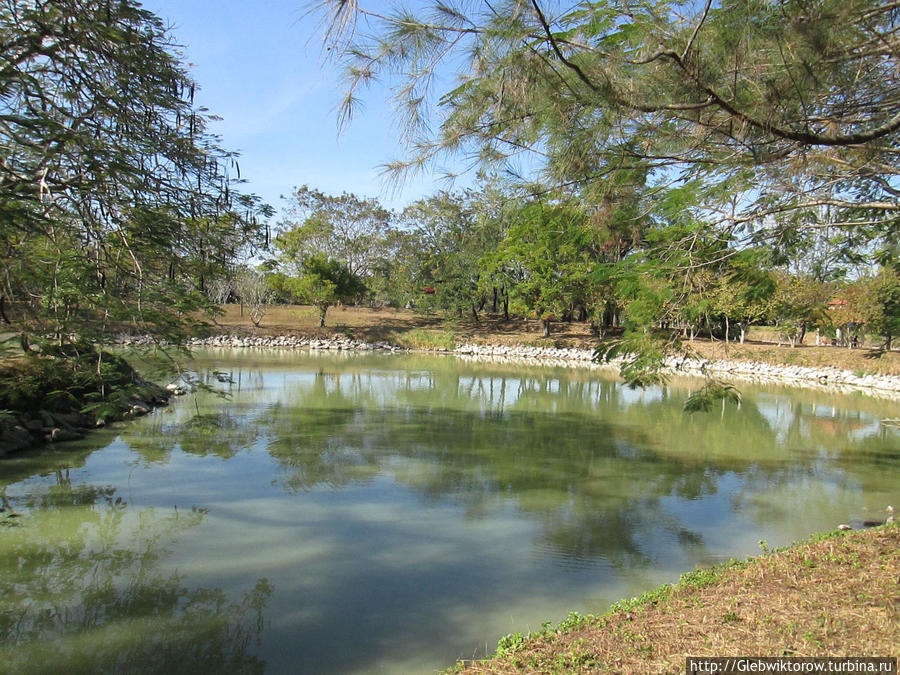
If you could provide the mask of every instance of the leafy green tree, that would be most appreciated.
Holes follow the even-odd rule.
[[[877,274],[860,279],[841,292],[840,296],[847,301],[846,306],[838,310],[836,319],[843,324],[852,323],[864,325],[866,332],[881,337],[884,350],[890,350],[895,336],[900,335],[900,274],[895,266],[885,265],[878,270]]]
[[[409,231],[414,232],[421,248],[420,269],[416,279],[420,303],[426,308],[430,306],[461,316],[470,312],[476,322],[484,301],[479,259],[493,245],[484,239],[484,231],[479,228],[471,194],[459,194],[440,192],[432,196],[412,203],[402,212],[401,221]]]
[[[875,300],[874,307],[869,317],[867,317],[869,330],[880,335],[883,339],[883,349],[891,350],[893,337],[900,335],[900,272],[896,266],[883,266],[873,281],[873,296]]]
[[[711,221],[777,236],[784,221],[772,216],[829,207],[833,224],[864,228],[874,223],[880,235],[897,234],[896,214],[900,206],[894,182],[900,169],[894,148],[900,132],[900,78],[896,10],[889,0],[823,0],[817,3],[723,0],[698,3],[675,0],[628,3],[478,2],[460,6],[434,1],[414,11],[403,8],[385,12],[342,0],[322,1],[331,18],[330,45],[346,67],[347,88],[340,116],[349,120],[362,90],[372,82],[396,76],[397,109],[404,112],[408,155],[389,166],[401,172],[434,164],[443,153],[467,152],[488,169],[531,150],[545,169],[545,180],[554,186],[573,181],[589,183],[645,163],[657,184],[688,184],[699,179],[696,203]],[[434,92],[442,65],[462,74],[454,89]]]
[[[386,251],[384,256],[377,261],[367,282],[368,287],[374,302],[399,307],[409,306],[420,301],[423,293],[421,279],[425,252],[418,232],[398,229],[391,229],[387,234],[384,241]]]
[[[617,300],[622,306],[622,336],[618,339],[602,341],[595,350],[594,361],[608,361],[618,357],[626,357],[619,371],[631,387],[641,387],[662,382],[665,378],[663,372],[667,359],[680,351],[680,343],[675,333],[667,328],[667,324],[678,319],[678,291],[666,269],[656,260],[636,255],[609,270],[600,268],[607,280],[614,282]]]
[[[393,215],[374,199],[365,199],[349,193],[343,193],[339,196],[331,196],[303,185],[293,191],[286,219],[281,224],[283,246],[290,245],[296,258],[303,258],[320,253],[344,263],[351,273],[364,279],[371,275],[386,253],[386,238],[391,230]]]
[[[828,324],[829,320],[825,307],[831,295],[833,286],[809,276],[797,276],[782,272],[775,276],[776,287],[773,297],[773,315],[783,335],[790,343],[791,347],[802,344],[808,328]]]
[[[276,290],[288,294],[294,300],[314,305],[317,309],[319,317],[319,326],[324,328],[327,310],[332,305],[357,301],[366,291],[365,285],[359,277],[352,273],[347,265],[341,261],[330,258],[323,254],[314,254],[300,260],[298,264],[300,272],[299,276],[290,276],[283,274],[273,275],[272,282]]]
[[[724,336],[727,342],[730,338],[732,323],[738,326],[740,344],[745,342],[748,326],[763,320],[771,312],[771,301],[776,289],[776,285],[771,273],[763,265],[768,253],[759,249],[745,249],[736,253],[726,261],[720,273],[713,295],[714,312],[722,318],[725,324]]]
[[[72,335],[102,340],[124,328],[176,341],[196,319],[195,311],[211,308],[201,289],[214,268],[263,243],[257,216],[270,213],[254,197],[237,194],[231,186],[239,171],[233,154],[221,150],[206,129],[207,115],[193,104],[195,86],[179,60],[177,50],[159,18],[132,1],[90,2],[83,0],[11,0],[0,7],[0,192],[0,307],[3,321],[15,321],[20,330],[55,334],[61,341]]]
[[[590,255],[588,221],[584,211],[568,205],[533,201],[521,205],[512,217],[504,238],[493,255],[488,257],[488,264],[491,269],[505,268],[513,280],[511,292],[524,309],[535,314],[539,320],[544,337],[549,337],[552,321],[566,315],[574,305],[585,305],[591,292],[591,275],[593,262]]]

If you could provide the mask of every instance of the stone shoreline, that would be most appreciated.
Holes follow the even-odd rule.
[[[105,420],[91,413],[79,412],[75,407],[61,411],[41,409],[17,412],[9,416],[0,427],[0,457],[44,444],[70,441],[82,439],[91,431],[107,425]],[[136,389],[128,394],[120,394],[120,412],[110,420],[126,419],[146,415],[155,408],[168,405],[170,396],[183,394],[182,388],[173,385],[164,389],[145,381],[141,381]]]
[[[591,361],[593,352],[589,349],[471,344],[462,344],[453,349],[409,349],[384,342],[371,343],[338,336],[331,338],[315,338],[291,336],[264,337],[256,336],[219,335],[207,338],[194,338],[189,341],[190,347],[263,348],[300,349],[314,351],[363,351],[441,353],[471,358],[595,368],[617,368],[620,362],[615,361],[609,364],[596,364]],[[782,366],[759,362],[672,358],[667,364],[669,373],[696,376],[710,375],[743,381],[777,383],[840,391],[861,391],[881,397],[900,398],[900,376],[882,375],[857,375],[852,372],[831,367]],[[122,338],[121,344],[145,344],[141,338]]]
[[[453,349],[411,349],[384,342],[369,343],[344,337],[320,338],[289,336],[264,337],[256,336],[220,335],[189,340],[188,346],[233,349],[275,349],[344,352],[426,353],[452,355],[460,359],[506,363],[578,368],[617,370],[622,361],[600,364],[592,362],[593,351],[589,349],[473,344],[462,344]],[[669,359],[667,371],[670,375],[707,376],[765,384],[780,384],[836,392],[861,392],[871,396],[900,400],[900,376],[878,375],[858,376],[852,372],[831,367],[781,366],[759,362],[690,359],[684,358]],[[62,413],[39,410],[17,414],[0,428],[0,456],[44,442],[59,442],[81,438],[99,423],[94,416],[71,411]],[[162,389],[144,382],[147,391],[124,403],[124,417],[144,415],[155,407],[166,405],[170,395],[180,395],[185,392],[175,384]],[[121,336],[117,341],[121,346],[136,346],[153,344],[148,337]]]

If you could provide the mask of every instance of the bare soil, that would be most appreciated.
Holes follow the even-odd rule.
[[[684,673],[686,656],[897,656],[900,645],[900,527],[890,525],[870,530],[834,534],[820,540],[716,570],[686,574],[679,586],[656,589],[633,607],[623,606],[602,617],[589,617],[519,640],[505,639],[494,659],[459,664],[455,672],[471,674],[496,673],[614,673],[627,674]]]
[[[246,335],[289,335],[327,337],[336,334],[345,334],[369,341],[386,341],[410,347],[422,347],[451,341],[457,344],[468,342],[493,344],[590,348],[597,344],[598,339],[592,335],[589,324],[581,322],[553,322],[551,338],[542,338],[537,319],[513,318],[505,320],[499,315],[486,315],[476,324],[470,317],[455,322],[436,314],[420,314],[414,311],[389,308],[335,307],[328,310],[325,328],[319,328],[315,309],[308,306],[271,306],[258,327],[253,326],[245,311],[242,317],[239,305],[227,305],[216,321],[217,331]],[[881,353],[869,347],[853,349],[839,347],[802,345],[792,348],[785,344],[778,345],[776,332],[766,329],[751,329],[748,340],[743,344],[702,339],[683,342],[686,348],[702,358],[767,362],[773,364],[818,367],[832,366],[857,373],[900,375],[900,351]],[[806,343],[814,341],[814,336],[807,336]]]

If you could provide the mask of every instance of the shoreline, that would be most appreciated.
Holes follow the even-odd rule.
[[[221,334],[204,338],[192,338],[186,343],[189,348],[260,349],[362,353],[369,352],[449,355],[472,361],[617,371],[624,360],[620,359],[607,363],[592,362],[593,350],[588,349],[466,343],[450,348],[409,348],[383,341],[367,342],[343,336],[326,338],[289,336],[242,336],[234,334]],[[673,376],[702,377],[709,376],[756,384],[773,384],[834,393],[857,393],[876,398],[900,401],[900,375],[862,375],[832,367],[791,366],[749,361],[710,360],[682,357],[668,359],[665,374]],[[63,415],[56,411],[7,411],[6,425],[0,425],[0,457],[45,444],[79,439],[98,425],[96,418],[68,409]],[[148,392],[129,401],[123,417],[142,415],[166,404]],[[154,345],[149,337],[122,335],[114,342],[121,347]],[[169,384],[160,399],[182,393],[177,386]]]
[[[572,614],[560,624],[529,634],[515,633],[500,639],[495,653],[483,659],[463,659],[443,673],[469,674],[539,672],[591,673],[608,670],[625,675],[684,672],[686,657],[738,657],[748,654],[759,656],[830,657],[839,654],[893,657],[900,633],[892,598],[896,566],[900,559],[900,527],[889,523],[864,530],[822,532],[786,547],[741,561],[734,560],[708,569],[688,570],[676,584],[664,584],[638,597],[618,601],[603,615]]]
[[[457,345],[454,349],[440,348],[425,349],[403,347],[386,342],[366,342],[343,337],[323,338],[288,336],[260,336],[218,335],[206,338],[193,338],[188,341],[188,347],[212,347],[242,349],[253,348],[267,348],[312,351],[337,351],[440,354],[445,354],[477,360],[486,360],[537,365],[558,365],[584,367],[595,369],[618,368],[624,360],[619,359],[604,365],[592,362],[593,350],[589,349],[476,344],[468,343]],[[784,366],[763,362],[735,360],[710,360],[681,357],[668,359],[666,374],[704,377],[709,375],[754,383],[775,383],[825,391],[848,392],[856,391],[881,398],[900,399],[900,376],[867,374],[861,375],[834,367]],[[141,338],[121,338],[120,345],[147,344]]]

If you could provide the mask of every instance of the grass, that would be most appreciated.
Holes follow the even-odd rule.
[[[571,615],[561,624],[527,636],[516,634],[501,640],[496,654],[488,660],[460,662],[451,672],[471,675],[486,673],[571,673],[610,672],[632,674],[684,672],[685,656],[780,656],[895,655],[900,639],[900,597],[897,593],[897,572],[900,567],[900,526],[889,525],[865,531],[827,533],[813,537],[810,541],[758,557],[684,575],[678,584],[662,586],[638,598],[620,601],[604,616]]]
[[[434,349],[453,350],[458,344],[453,332],[445,330],[435,329],[414,329],[406,332],[397,332],[390,341],[394,344],[402,347],[414,349]]]
[[[325,337],[333,335],[346,335],[372,342],[384,341],[401,346],[420,349],[450,349],[460,343],[576,348],[592,348],[598,343],[586,322],[553,322],[551,338],[542,338],[537,319],[512,318],[506,321],[499,315],[486,315],[476,324],[469,318],[450,322],[435,314],[421,314],[408,310],[388,308],[336,307],[329,309],[325,328],[318,328],[316,314],[311,308],[302,306],[271,306],[265,315],[260,327],[253,327],[245,313],[241,317],[239,305],[227,305],[217,321],[217,331],[244,335],[290,335]],[[749,340],[744,344],[698,339],[684,344],[700,358],[764,362],[779,365],[796,365],[814,367],[832,367],[863,374],[900,375],[900,352],[894,351],[876,357],[872,350],[804,345],[793,348],[766,341],[762,338],[778,339],[774,332],[751,328]],[[814,336],[807,336],[807,343],[814,341]]]

